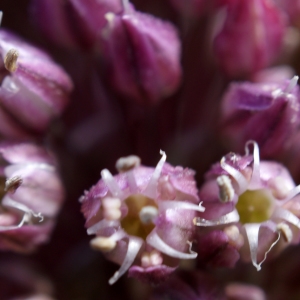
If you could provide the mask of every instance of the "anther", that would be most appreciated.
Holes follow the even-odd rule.
[[[136,167],[140,166],[141,160],[138,156],[133,155],[129,155],[131,156],[123,157],[119,158],[117,161],[115,166],[118,171],[121,172],[125,172],[130,170]]]
[[[222,203],[223,202],[227,202],[232,201],[232,200],[234,196],[235,192],[232,186],[231,181],[229,177],[225,175],[220,175],[222,176],[217,177],[216,181],[218,185],[219,189],[219,197]]]
[[[280,223],[277,225],[277,229],[281,234],[286,242],[290,243],[292,241],[293,235],[292,231],[288,225],[284,223]]]
[[[23,181],[21,177],[19,176],[15,176],[6,180],[5,185],[4,191],[8,192],[13,194],[21,185]]]
[[[90,245],[94,250],[98,250],[104,252],[108,252],[113,250],[116,246],[116,241],[113,239],[109,237],[96,237],[90,241]]]
[[[4,61],[4,65],[6,69],[10,72],[15,72],[17,69],[17,61],[19,56],[19,52],[15,49],[10,49],[5,56]]]

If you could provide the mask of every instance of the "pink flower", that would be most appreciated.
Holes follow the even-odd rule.
[[[258,144],[250,140],[246,145],[246,155],[242,157],[234,153],[232,153],[222,158],[220,163],[216,164],[207,175],[207,180],[200,192],[200,196],[205,206],[206,210],[201,217],[194,220],[197,226],[211,226],[224,225],[234,223],[238,226],[247,239],[249,244],[251,261],[258,271],[261,269],[261,265],[265,260],[268,252],[278,243],[277,251],[292,243],[298,243],[299,236],[300,222],[298,218],[299,210],[296,204],[298,200],[294,197],[299,193],[300,187],[295,185],[287,169],[277,162],[260,161]],[[253,144],[253,156],[250,155],[249,145]],[[262,260],[258,263],[258,257]],[[249,250],[247,255],[249,258]]]
[[[199,203],[194,175],[194,171],[180,167],[173,167],[165,162],[167,156],[161,151],[162,157],[155,169],[138,165],[140,161],[136,156],[119,159],[116,165],[119,171],[119,175],[113,176],[105,168],[101,173],[102,179],[81,198],[82,206],[82,211],[86,219],[87,234],[97,234],[91,242],[92,247],[103,252],[108,259],[122,266],[109,281],[110,285],[115,282],[129,269],[130,274],[143,280],[150,279],[154,282],[160,280],[174,270],[177,265],[178,259],[193,259],[198,255],[191,251],[191,241],[195,228],[193,224],[193,219],[197,211],[205,211]]]
[[[45,243],[48,239],[54,224],[55,218],[59,211],[64,197],[64,192],[63,187],[57,172],[53,158],[44,149],[32,144],[6,144],[2,143],[0,146],[0,152],[2,160],[1,169],[1,175],[3,184],[2,197],[0,211],[0,249],[6,249],[22,252],[29,252],[35,249],[38,244]]]

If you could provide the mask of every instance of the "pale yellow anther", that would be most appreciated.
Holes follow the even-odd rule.
[[[4,65],[6,69],[10,72],[15,72],[17,69],[17,61],[19,56],[19,52],[15,49],[10,49],[5,56],[4,61]]]
[[[121,200],[117,198],[107,197],[102,200],[102,205],[104,218],[108,220],[116,220],[120,219],[121,215],[121,209],[120,211],[121,204]]]
[[[234,196],[235,192],[232,186],[231,181],[229,177],[225,175],[220,175],[222,176],[217,177],[216,181],[218,185],[219,189],[219,197],[222,203],[223,202],[227,202],[232,201]]]
[[[141,257],[141,263],[142,267],[146,268],[147,267],[161,265],[163,261],[163,259],[161,253],[156,250],[152,250],[149,254],[149,252],[144,252]]]
[[[238,227],[234,225],[232,225],[225,227],[223,230],[223,232],[227,235],[229,240],[229,244],[230,244],[235,247],[239,249],[244,243],[244,239],[242,235],[241,235]]]
[[[97,250],[103,252],[108,252],[113,250],[116,246],[116,241],[113,239],[109,237],[96,237],[90,241],[90,246],[95,250]]]
[[[291,242],[293,238],[293,234],[292,231],[289,226],[285,223],[279,223],[277,226],[277,230],[279,231],[283,238],[287,243],[290,243]]]
[[[115,166],[118,171],[121,172],[125,172],[130,170],[136,167],[140,166],[141,162],[141,159],[137,156],[133,155],[129,155],[131,156],[123,157],[119,158],[117,161]]]

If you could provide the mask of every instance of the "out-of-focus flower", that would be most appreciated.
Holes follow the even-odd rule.
[[[104,29],[102,34],[103,38],[104,56],[107,62],[113,87],[126,96],[144,104],[151,104],[155,103],[159,100],[173,94],[180,84],[181,76],[180,54],[181,50],[181,44],[176,30],[174,26],[168,22],[161,20],[150,15],[138,12],[125,0],[124,3],[124,9],[121,14],[107,13],[106,16],[108,23]]]
[[[175,269],[179,259],[194,259],[198,255],[191,250],[191,243],[195,228],[193,224],[193,219],[197,211],[205,211],[199,202],[196,185],[194,179],[194,171],[180,167],[173,167],[165,162],[167,156],[161,151],[162,157],[155,169],[139,165],[140,159],[135,156],[119,159],[116,166],[120,173],[114,177],[106,168],[101,173],[102,179],[81,198],[82,206],[82,211],[86,219],[87,234],[94,234],[98,235],[91,241],[91,246],[95,249],[102,251],[109,260],[121,265],[119,269],[109,281],[110,285],[115,282],[129,269],[130,275],[143,280],[159,281]]]
[[[298,76],[294,76],[292,80],[283,80],[280,82],[269,82],[251,83],[247,82],[239,83],[232,83],[222,99],[222,114],[221,125],[225,143],[231,148],[241,150],[246,141],[251,139],[256,141],[259,145],[261,150],[262,156],[274,157],[287,148],[289,140],[297,130],[300,121],[299,114],[299,101],[300,99],[299,88],[297,84]]]
[[[207,175],[207,180],[200,192],[201,199],[205,205],[206,210],[201,218],[195,218],[195,224],[199,226],[209,226],[224,225],[232,223],[237,223],[246,236],[248,241],[252,263],[259,271],[261,268],[261,264],[265,261],[267,253],[280,241],[277,248],[278,251],[291,243],[298,243],[299,237],[300,222],[297,216],[300,210],[294,205],[298,200],[293,198],[299,193],[300,186],[296,187],[287,169],[277,162],[260,161],[258,144],[250,140],[246,145],[246,155],[242,157],[234,153],[231,153],[221,159],[221,162],[213,166],[212,170]],[[253,156],[250,156],[249,145],[253,143]],[[258,258],[262,256],[262,260],[258,263]]]
[[[163,300],[167,299],[178,300],[204,300],[213,299],[224,300],[226,299],[224,293],[218,284],[218,282],[209,275],[204,273],[196,272],[188,272],[180,272],[176,274],[165,283],[161,285],[155,289],[152,296],[150,296],[150,300]]]
[[[262,289],[256,286],[252,285],[237,283],[231,283],[226,286],[225,290],[226,298],[228,300],[265,300],[266,296]]]
[[[0,97],[0,133],[9,138],[22,138],[43,133],[48,128],[50,121],[59,116],[67,105],[69,93],[72,89],[72,82],[66,73],[56,64],[51,59],[46,53],[30,45],[10,32],[0,29],[0,72],[1,76]]]
[[[213,43],[215,54],[218,62],[223,69],[229,76],[236,77],[248,75],[268,66],[276,59],[280,52],[285,29],[285,20],[283,14],[275,5],[272,1],[266,0],[241,1],[237,0],[227,0],[225,5],[226,13],[225,17],[216,19],[216,27],[220,28],[215,37]]]
[[[299,28],[300,26],[300,1],[298,0],[274,0],[275,3],[288,14],[289,18],[291,23]]]
[[[54,0],[32,0],[32,11],[34,18],[41,29],[49,38],[60,45],[71,47],[80,47],[85,49],[89,49],[95,46],[98,41],[101,31],[106,24],[105,14],[109,12],[117,13],[122,11],[121,0]]]
[[[35,249],[37,245],[44,243],[49,239],[49,235],[53,227],[55,218],[59,210],[63,200],[64,194],[62,184],[56,170],[53,159],[46,150],[32,144],[6,144],[2,143],[0,146],[1,160],[1,170],[2,194],[0,218],[0,249],[21,252],[29,252]]]

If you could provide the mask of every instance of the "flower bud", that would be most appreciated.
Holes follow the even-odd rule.
[[[79,47],[85,49],[89,49],[95,46],[102,29],[106,24],[105,14],[109,12],[119,13],[122,9],[121,0],[105,0],[103,1],[91,0],[32,0],[32,11],[35,21],[46,36],[59,45],[75,48]]]
[[[224,142],[228,144],[232,148],[241,150],[246,141],[251,139],[256,141],[260,146],[262,155],[274,157],[286,148],[289,141],[286,137],[293,136],[299,125],[299,106],[300,96],[297,84],[298,77],[296,76],[290,80],[283,80],[280,82],[251,83],[247,82],[239,83],[232,83],[225,94],[222,101],[222,117],[221,126],[225,137]]]
[[[104,56],[108,64],[111,82],[112,86],[124,95],[143,104],[154,104],[159,100],[173,94],[180,84],[181,75],[180,56],[180,42],[176,30],[173,25],[147,14],[136,12],[132,6],[129,6],[120,14],[107,13],[106,16],[108,23],[102,32],[104,48]]]
[[[216,21],[216,27],[220,28],[213,40],[214,51],[218,62],[224,71],[231,77],[238,77],[248,75],[268,66],[276,59],[280,52],[283,37],[285,30],[285,19],[280,11],[271,1],[265,0],[241,1],[235,0],[233,1],[226,1],[226,14],[223,21],[219,15]]]
[[[61,206],[64,195],[62,184],[56,170],[53,158],[48,154],[46,150],[31,144],[6,144],[2,143],[0,146],[1,160],[2,158],[1,177],[2,184],[0,215],[0,249],[8,249],[20,252],[29,252],[35,249],[37,245],[46,242],[53,227],[55,218]]]
[[[9,32],[2,29],[0,31],[0,55],[2,62],[0,62],[1,77],[0,96],[1,107],[0,110],[0,134],[10,138],[22,138],[43,133],[48,128],[50,121],[57,117],[61,114],[68,102],[68,97],[72,87],[71,81],[67,74],[57,65],[56,65],[46,53],[28,44],[21,39]]]

